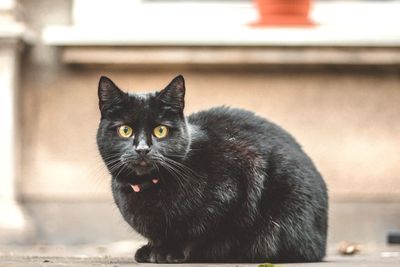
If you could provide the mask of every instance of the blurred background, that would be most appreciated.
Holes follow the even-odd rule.
[[[262,21],[257,1],[243,0],[174,0],[0,0],[0,254],[57,255],[132,255],[136,246],[143,242],[125,223],[113,203],[110,188],[110,178],[97,152],[95,136],[99,119],[97,86],[100,75],[109,76],[122,88],[131,92],[145,92],[163,88],[176,74],[183,74],[187,84],[186,114],[218,105],[226,105],[248,109],[280,125],[293,134],[314,161],[328,184],[330,197],[329,248],[334,252],[341,241],[346,240],[363,244],[363,253],[400,250],[397,246],[386,246],[388,230],[400,228],[400,1],[363,1],[311,0],[309,22],[301,25],[278,25]]]

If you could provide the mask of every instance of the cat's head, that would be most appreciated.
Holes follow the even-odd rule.
[[[98,90],[99,104],[101,119],[97,135],[97,142],[100,153],[109,170],[117,181],[128,182],[122,173],[132,173],[132,176],[145,176],[153,172],[168,160],[183,158],[188,152],[190,145],[190,137],[183,111],[184,107],[185,85],[183,76],[177,76],[162,90],[158,92],[143,94],[126,93],[119,89],[115,83],[105,76],[100,78]]]

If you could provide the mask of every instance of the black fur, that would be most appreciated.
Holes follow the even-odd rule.
[[[99,101],[101,112],[101,120],[97,136],[99,151],[112,176],[112,190],[115,201],[125,220],[138,232],[149,240],[148,244],[138,250],[134,258],[139,262],[173,263],[178,262],[303,262],[319,261],[325,256],[327,227],[327,191],[324,181],[310,159],[292,137],[278,126],[247,111],[224,107],[215,108],[193,114],[186,119],[183,114],[185,87],[183,76],[178,76],[161,92],[142,95],[123,93],[109,78],[101,77],[99,85]],[[122,123],[132,127],[136,133],[130,138],[121,138],[116,130]],[[158,125],[166,125],[170,129],[167,137],[158,139],[152,135],[152,129]],[[140,141],[151,149],[147,155],[141,155],[135,151]],[[142,189],[139,193],[132,190],[133,184],[140,184]],[[150,181],[156,178],[160,181],[156,185]],[[145,167],[139,165],[142,160],[147,163]]]

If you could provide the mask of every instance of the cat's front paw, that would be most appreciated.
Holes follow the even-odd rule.
[[[161,247],[154,247],[151,252],[150,255],[150,262],[155,263],[164,263],[168,262],[166,260],[167,253],[166,250]]]
[[[138,262],[142,263],[147,262],[151,262],[150,254],[151,254],[153,247],[148,244],[147,244],[138,249],[135,254],[135,260]]]
[[[154,247],[148,244],[147,244],[136,251],[135,256],[135,261],[142,263],[182,263],[188,261],[188,254],[178,250],[166,247]]]
[[[171,263],[183,263],[187,261],[188,259],[188,255],[186,255],[181,251],[175,251],[167,254],[166,258],[166,262]]]
[[[188,257],[184,255],[183,251],[176,250],[169,248],[157,247],[159,248],[154,248],[150,254],[150,262],[155,263],[182,263],[187,261]]]

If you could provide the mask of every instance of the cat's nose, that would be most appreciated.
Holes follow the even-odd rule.
[[[144,155],[145,155],[149,153],[151,149],[144,140],[141,140],[137,146],[135,147],[135,151],[139,154],[143,156]]]

